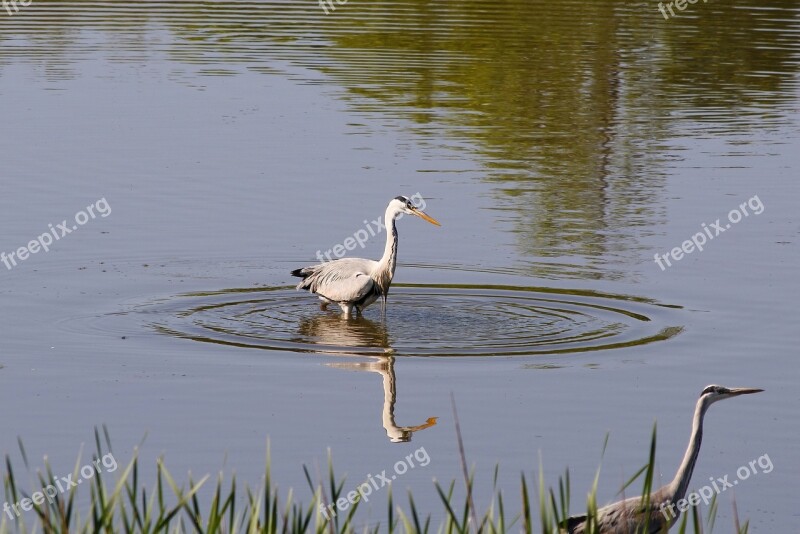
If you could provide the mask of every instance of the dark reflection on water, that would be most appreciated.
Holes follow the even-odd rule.
[[[298,336],[292,341],[329,346],[352,347],[372,347],[391,352],[387,324],[377,321],[373,321],[364,317],[356,317],[351,320],[343,321],[340,314],[332,312],[309,316],[303,316],[300,320],[297,330]]]
[[[430,171],[463,173],[496,183],[497,209],[504,209],[516,232],[518,245],[526,256],[552,260],[529,265],[537,276],[604,277],[614,273],[596,267],[639,254],[639,239],[666,220],[658,203],[651,202],[665,187],[664,153],[669,140],[684,133],[743,136],[743,143],[758,143],[760,134],[785,125],[797,91],[799,8],[794,0],[738,0],[692,5],[678,18],[665,21],[654,4],[613,0],[429,2],[422,0],[372,3],[349,2],[327,16],[316,2],[69,2],[38,0],[18,15],[4,18],[0,38],[0,76],[14,60],[39,63],[43,77],[53,83],[81,75],[80,60],[98,57],[146,66],[153,61],[173,62],[173,79],[202,89],[204,76],[233,76],[245,70],[272,73],[281,69],[281,62],[308,70],[288,74],[302,83],[333,84],[353,110],[413,129],[417,139],[430,145]],[[564,255],[584,257],[587,265],[567,270],[558,262]]]

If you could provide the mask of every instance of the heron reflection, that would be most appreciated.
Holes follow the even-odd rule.
[[[434,426],[438,417],[430,417],[422,424],[411,426],[397,425],[395,413],[397,393],[393,351],[389,341],[390,337],[385,324],[375,322],[360,316],[346,322],[342,321],[339,315],[333,313],[309,317],[301,320],[298,331],[305,342],[322,345],[321,352],[333,353],[350,356],[355,355],[368,356],[373,361],[359,362],[339,362],[326,364],[332,367],[343,369],[378,373],[382,376],[383,390],[382,423],[390,442],[409,442],[415,432]]]
[[[391,353],[388,332],[384,325],[370,320],[363,317],[359,317],[351,321],[343,321],[340,315],[328,311],[328,313],[305,317],[300,320],[298,331],[299,336],[298,342],[318,345],[321,352],[328,352],[342,354],[372,354],[381,355]]]

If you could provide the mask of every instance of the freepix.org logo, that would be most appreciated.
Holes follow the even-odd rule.
[[[368,503],[371,493],[389,486],[400,476],[404,475],[409,469],[413,469],[417,466],[422,467],[429,465],[431,459],[424,447],[421,447],[394,464],[394,474],[388,475],[386,469],[376,475],[368,474],[365,481],[354,490],[347,493],[346,497],[340,497],[336,502],[328,504],[322,501],[319,505],[319,512],[328,520],[337,515],[339,511],[344,512],[352,505],[361,500]]]
[[[97,474],[104,472],[111,473],[117,470],[118,464],[112,453],[108,453],[90,463],[85,465],[76,473],[80,476],[73,480],[75,474],[59,477],[54,477],[51,484],[14,503],[4,502],[3,511],[11,520],[15,520],[21,516],[23,512],[27,512],[33,510],[35,506],[40,506],[44,504],[45,500],[54,505],[59,494],[68,493],[84,481],[90,480]]]
[[[51,222],[47,231],[30,241],[26,245],[8,253],[0,250],[0,261],[9,270],[17,266],[19,262],[25,261],[32,255],[42,251],[48,253],[52,244],[70,234],[97,217],[106,218],[111,212],[111,207],[104,197],[89,205],[83,210],[78,211],[74,217],[74,224],[70,225],[66,219],[54,226]]]
[[[728,223],[721,222],[720,218],[710,224],[702,223],[701,230],[682,243],[680,247],[675,247],[666,253],[654,253],[654,260],[663,272],[672,265],[671,259],[678,263],[684,256],[696,251],[702,252],[707,243],[729,230],[752,213],[755,217],[764,212],[765,206],[759,197],[755,195],[735,208],[729,211],[727,218]]]
[[[319,4],[321,8],[325,11],[325,14],[329,14],[328,6],[331,11],[335,11],[336,8],[334,4],[334,0],[319,0]],[[346,4],[348,0],[335,0],[335,4],[342,5]]]
[[[19,12],[19,8],[18,4],[24,7],[31,6],[32,0],[2,0],[2,4],[9,16]]]

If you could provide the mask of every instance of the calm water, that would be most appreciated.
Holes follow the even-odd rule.
[[[47,453],[57,473],[70,473],[82,443],[91,447],[93,426],[107,424],[120,461],[146,436],[141,456],[150,466],[161,453],[174,474],[233,472],[243,481],[258,485],[269,437],[276,480],[309,500],[302,464],[323,472],[329,447],[339,473],[354,485],[424,446],[431,462],[398,477],[396,496],[410,488],[425,510],[440,513],[431,479],[449,481],[460,476],[450,397],[455,396],[469,462],[476,468],[478,508],[487,505],[495,463],[510,503],[516,501],[519,471],[534,472],[540,454],[549,482],[570,466],[574,513],[593,478],[607,432],[600,501],[605,503],[646,460],[652,423],[658,421],[658,463],[666,483],[683,455],[695,398],[707,383],[763,387],[767,393],[715,405],[709,416],[693,489],[768,453],[775,468],[735,487],[739,516],[751,520],[751,533],[798,531],[797,378],[798,169],[800,165],[800,4],[795,1],[711,0],[665,21],[654,2],[593,1],[347,2],[326,15],[317,2],[68,2],[36,0],[11,15],[0,9],[1,251],[10,254],[66,220],[49,249],[0,267],[3,314],[0,356],[0,449],[21,465],[16,439],[21,436],[35,469]],[[385,323],[377,307],[351,323],[319,310],[313,297],[292,291],[289,272],[373,225],[393,196],[419,193],[442,228],[416,220],[400,220],[400,261]],[[708,227],[713,238],[661,270],[653,255],[668,253]],[[716,532],[733,532],[729,490],[721,497]],[[380,257],[384,234],[377,233],[349,255]],[[385,520],[383,494],[360,520]]]

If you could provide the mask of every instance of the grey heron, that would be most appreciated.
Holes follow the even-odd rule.
[[[598,509],[594,523],[601,534],[648,534],[665,533],[676,523],[681,512],[680,505],[676,510],[676,504],[684,498],[694,469],[701,445],[704,416],[709,407],[717,401],[745,394],[757,393],[764,390],[753,388],[729,388],[717,385],[709,385],[703,390],[695,408],[691,435],[688,446],[679,468],[672,482],[651,493],[646,509],[641,497],[632,497]],[[568,517],[565,527],[568,534],[581,534],[595,530],[587,528],[587,515]]]
[[[298,290],[305,289],[317,295],[323,301],[322,308],[332,303],[338,304],[342,309],[346,317],[350,317],[354,308],[358,313],[381,297],[384,311],[396,265],[398,240],[396,220],[400,214],[408,214],[417,216],[439,227],[440,223],[415,206],[410,199],[404,196],[398,196],[390,201],[386,209],[384,221],[387,231],[387,236],[383,257],[378,261],[359,258],[343,258],[316,265],[293,270],[291,275],[304,279],[296,286]]]

